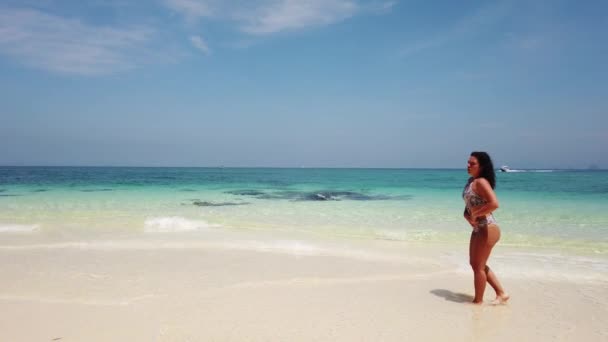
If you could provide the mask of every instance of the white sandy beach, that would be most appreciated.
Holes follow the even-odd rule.
[[[342,241],[325,242],[291,237],[287,239],[261,238],[262,234],[239,234],[206,240],[187,236],[131,238],[116,240],[67,240],[4,236],[0,248],[0,341],[424,341],[604,341],[608,339],[608,286],[605,269],[584,278],[559,275],[570,266],[554,261],[556,271],[545,277],[533,272],[518,272],[515,266],[528,267],[525,261],[544,263],[520,250],[497,246],[491,264],[512,296],[508,305],[489,305],[494,293],[488,285],[485,305],[469,305],[473,293],[472,276],[467,269],[467,246],[415,245],[398,242]]]

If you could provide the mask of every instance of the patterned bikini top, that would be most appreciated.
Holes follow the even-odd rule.
[[[474,178],[470,178],[463,190],[462,195],[467,209],[470,213],[471,208],[486,204],[488,202],[472,190],[472,183],[474,180]],[[494,224],[497,222],[496,221],[492,214],[488,214],[487,213],[485,223],[483,219],[478,219],[478,223],[481,225]]]
[[[476,206],[483,205],[487,203],[488,202],[472,190],[472,183],[474,180],[474,178],[470,178],[464,188],[463,193],[462,191],[462,196],[465,202],[465,204],[469,209]]]

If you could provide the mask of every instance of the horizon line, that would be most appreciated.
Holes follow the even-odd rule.
[[[26,167],[35,168],[121,168],[196,168],[219,169],[225,168],[244,169],[331,169],[375,169],[416,170],[462,170],[466,171],[466,167],[383,167],[335,166],[226,166],[222,165],[212,166],[161,166],[139,165],[135,166],[121,165],[0,165],[0,168],[6,167],[9,168],[28,168]],[[608,169],[600,168],[585,168],[581,169],[571,168],[517,168],[511,170],[547,170],[570,171],[608,171]],[[501,168],[494,168],[498,171]]]

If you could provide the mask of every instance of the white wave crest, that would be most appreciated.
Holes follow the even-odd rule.
[[[218,227],[218,225],[210,224],[202,220],[192,220],[176,216],[171,217],[157,217],[146,219],[144,226],[144,231],[148,233],[162,233],[183,232],[194,231],[212,227]]]
[[[541,173],[556,172],[559,170],[543,169],[532,169],[528,170],[524,169],[511,169],[505,172],[510,173],[523,173],[528,172],[537,173]]]

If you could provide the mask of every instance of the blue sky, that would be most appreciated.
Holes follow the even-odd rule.
[[[470,150],[488,150],[497,164],[508,164],[514,168],[608,168],[608,4],[604,1],[489,1],[281,0],[161,0],[139,1],[115,0],[1,0],[0,11],[0,165],[245,166],[326,167],[464,167]]]

